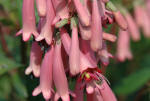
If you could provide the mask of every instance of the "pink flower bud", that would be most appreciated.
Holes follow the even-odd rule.
[[[36,29],[35,16],[34,4],[34,0],[23,0],[22,16],[23,18],[23,26],[22,30],[21,30],[15,35],[17,36],[21,34],[22,32],[23,36],[23,40],[25,41],[28,41],[32,33],[36,38],[38,35],[39,35]]]
[[[40,17],[45,17],[46,15],[46,0],[36,0],[36,3],[38,14]]]
[[[150,25],[150,21],[149,16],[147,12],[143,7],[142,9],[142,13],[141,11],[142,15],[139,16],[142,16],[142,20],[141,18],[142,22],[142,26],[141,26],[144,33],[143,33],[145,37],[150,37],[150,27],[149,29]]]
[[[140,40],[140,33],[138,28],[134,20],[130,14],[128,12],[125,16],[126,20],[128,24],[128,28],[130,33],[133,40],[136,41]]]
[[[35,96],[39,94],[41,91],[42,93],[44,98],[47,100],[51,98],[52,84],[52,68],[53,60],[54,46],[51,46],[51,50],[50,48],[46,53],[42,62],[41,68],[40,81],[40,85],[36,88],[35,89],[33,92],[33,96]]]
[[[117,12],[114,11],[113,13],[115,20],[121,29],[126,30],[128,28],[127,23],[124,17],[120,12],[121,11],[115,11]]]
[[[148,12],[150,16],[150,0],[146,0],[146,4],[145,2],[147,11]]]
[[[90,45],[91,43],[91,47],[93,51],[97,51],[102,48],[102,29],[101,20],[101,16],[99,12],[99,8],[98,1],[97,0],[93,0],[92,5],[92,21],[91,28],[92,34],[91,41]]]
[[[78,34],[78,30],[76,26],[73,26],[72,31],[72,37],[70,50],[69,55],[69,61],[70,67],[69,65],[70,68],[70,72],[72,76],[73,74],[73,76],[79,73],[80,69],[80,56],[79,43]]]
[[[31,73],[33,70],[33,73],[35,77],[39,77],[40,75],[40,69],[42,58],[42,56],[43,52],[42,52],[40,47],[37,42],[34,42],[33,41],[31,50],[30,55],[30,64],[28,68],[26,69],[25,74],[27,74],[27,75]]]
[[[142,17],[143,12],[142,7],[138,6],[135,6],[134,9],[134,14],[135,20],[139,28],[140,27],[142,26],[143,16]]]
[[[53,78],[54,82],[57,92],[55,96],[54,101],[56,101],[60,98],[58,97],[61,97],[63,101],[70,101],[68,88],[67,79],[65,73],[63,64],[61,56],[61,41],[59,40],[56,42],[54,54],[53,67]]]
[[[55,14],[53,6],[51,0],[47,0],[47,10],[46,17],[46,21],[43,27],[42,27],[40,35],[36,38],[36,41],[40,41],[44,39],[46,40],[47,44],[49,44],[50,45],[52,41],[53,31],[54,30],[52,24],[52,22],[55,16]]]
[[[117,39],[118,38],[114,35],[109,33],[103,32],[103,39],[106,40],[113,42],[115,42]]]

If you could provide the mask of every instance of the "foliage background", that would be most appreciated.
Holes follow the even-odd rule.
[[[27,76],[25,76],[24,71],[27,66],[28,66],[29,62],[29,56],[31,44],[31,39],[30,41],[25,43],[23,42],[22,41],[21,37],[15,37],[15,33],[20,29],[22,25],[21,22],[21,13],[22,1],[20,0],[0,0],[0,101],[44,101],[42,97],[42,95],[40,95],[36,97],[32,97],[32,91],[38,84],[39,80],[33,77],[33,75]],[[142,38],[139,42],[135,42],[137,43],[131,41],[131,46],[134,57],[135,58],[131,61],[126,61],[123,63],[119,63],[115,60],[111,60],[111,62],[106,71],[106,76],[109,80],[111,83],[111,87],[117,96],[118,97],[118,101],[150,101],[150,39],[147,38],[147,39],[142,36]],[[112,0],[116,3],[122,3],[124,4],[126,8],[132,12],[132,0]],[[74,80],[71,80],[69,83],[72,89],[74,84]],[[115,52],[115,48],[116,44],[110,44],[113,45],[113,51],[111,52]]]

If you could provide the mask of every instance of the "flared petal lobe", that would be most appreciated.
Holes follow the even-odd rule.
[[[28,41],[32,33],[36,38],[38,35],[39,35],[36,28],[35,15],[34,4],[34,0],[23,0],[22,16],[23,18],[22,17],[23,21],[23,25],[22,32],[19,32],[23,34],[23,39],[24,41]]]
[[[27,75],[31,73],[33,70],[33,73],[35,77],[39,77],[40,75],[40,70],[42,58],[42,55],[43,53],[40,46],[39,46],[37,42],[33,42],[32,45],[30,55],[30,64],[28,68],[27,68],[25,72]]]
[[[52,1],[51,0],[47,0],[47,10],[46,17],[46,21],[41,30],[41,31],[40,35],[36,38],[36,41],[40,41],[44,39],[45,39],[48,45],[50,45],[52,41],[53,34],[54,28],[52,25],[52,22],[55,16],[54,7],[53,9]]]

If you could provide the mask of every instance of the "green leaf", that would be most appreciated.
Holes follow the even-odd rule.
[[[120,85],[117,85],[114,89],[115,93],[117,94],[128,95],[132,93],[133,93],[138,90],[144,85],[145,85],[146,81],[147,83],[149,79],[150,81],[150,69],[149,67],[147,68],[143,68],[140,70],[134,73],[123,79],[122,80],[119,84]]]
[[[6,76],[2,76],[0,79],[0,98],[6,98],[10,95],[11,91],[12,90],[9,76],[8,75]],[[0,101],[1,101],[1,100],[0,99]]]
[[[21,66],[21,64],[17,63],[14,61],[4,56],[0,55],[0,75],[1,75],[12,70],[17,68]]]
[[[11,77],[13,84],[14,87],[18,95],[23,98],[27,98],[28,96],[27,90],[25,86],[21,80],[20,76],[16,73],[14,73]]]

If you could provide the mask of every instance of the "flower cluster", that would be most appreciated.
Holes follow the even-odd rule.
[[[149,16],[150,18],[150,11],[149,13],[150,7],[150,0],[137,0],[133,2],[133,10],[134,16],[131,15],[127,9],[123,8],[122,4],[119,8],[121,9],[121,10],[124,16],[128,26],[128,29],[124,31],[125,30],[120,29],[119,31],[119,35],[117,45],[117,53],[116,55],[119,61],[123,62],[124,61],[127,59],[131,60],[133,58],[132,53],[130,47],[130,38],[134,41],[139,41],[141,36],[140,35],[140,29],[142,29],[144,36],[148,38],[150,37],[150,28],[149,30],[150,25],[150,21]]]
[[[114,34],[106,33],[103,29],[109,25],[114,23],[118,24],[120,30],[117,48],[117,57],[120,61],[124,61],[126,58],[131,59],[132,55],[130,51],[129,40],[130,42],[129,32],[134,41],[136,41],[140,39],[139,31],[137,25],[128,11],[123,8],[121,8],[123,15],[111,1],[107,0],[36,0],[36,7],[40,18],[38,22],[38,26],[36,26],[36,20],[34,6],[34,0],[23,0],[22,16],[23,18],[23,27],[16,35],[22,35],[23,41],[28,41],[33,33],[34,39],[32,46],[30,56],[30,64],[24,73],[29,74],[33,72],[34,76],[40,78],[39,86],[35,88],[33,92],[33,96],[37,96],[38,94],[42,93],[45,100],[58,101],[60,97],[64,101],[70,101],[69,93],[73,97],[73,101],[83,101],[83,96],[84,88],[86,89],[87,101],[117,101],[116,97],[112,91],[109,86],[108,81],[103,75],[100,66],[106,67],[109,63],[109,58],[113,58],[113,55],[108,51],[106,41],[115,42],[117,38]],[[146,36],[150,36],[148,25],[147,21],[148,17],[146,11],[140,6],[136,4],[135,7],[136,21],[140,27],[142,27],[144,31]],[[67,76],[77,79],[75,89],[74,91],[69,91]],[[142,20],[144,16],[145,17],[144,21]]]

